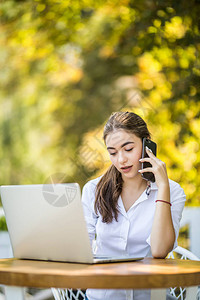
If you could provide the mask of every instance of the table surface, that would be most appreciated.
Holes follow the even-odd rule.
[[[174,286],[187,286],[200,285],[200,261],[168,259],[161,259],[145,258],[142,260],[134,262],[101,264],[91,265],[70,263],[27,260],[9,259],[0,259],[0,284],[16,286],[22,286],[42,288],[54,287],[61,288],[80,288],[84,289],[89,288],[126,288],[164,288]]]

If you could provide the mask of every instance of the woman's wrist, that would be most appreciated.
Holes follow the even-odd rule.
[[[166,181],[165,179],[165,181],[161,183],[157,183],[158,189],[160,191],[170,190],[169,189],[169,182],[168,177]]]
[[[170,191],[169,182],[165,184],[162,184],[162,185],[158,187],[157,199],[162,200],[169,202],[170,202]]]
[[[172,205],[169,201],[157,199],[155,202],[157,203],[158,202],[169,204],[171,207]]]

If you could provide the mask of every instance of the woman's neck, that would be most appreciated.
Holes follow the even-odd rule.
[[[136,177],[138,178],[127,178],[123,179],[123,189],[130,190],[145,190],[147,187],[147,181],[141,178],[141,176]]]
[[[137,179],[135,178],[126,178],[126,179],[123,183],[122,191],[121,194],[121,198],[125,209],[127,212],[137,200],[147,188],[147,182],[143,179],[141,177]]]

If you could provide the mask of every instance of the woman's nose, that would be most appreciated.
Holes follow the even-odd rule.
[[[120,164],[122,164],[126,162],[127,160],[127,158],[125,154],[120,152],[119,153],[118,160]]]

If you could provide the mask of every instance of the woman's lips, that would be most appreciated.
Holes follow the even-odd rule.
[[[129,172],[132,168],[132,166],[128,166],[126,167],[122,167],[121,170],[125,173]]]

